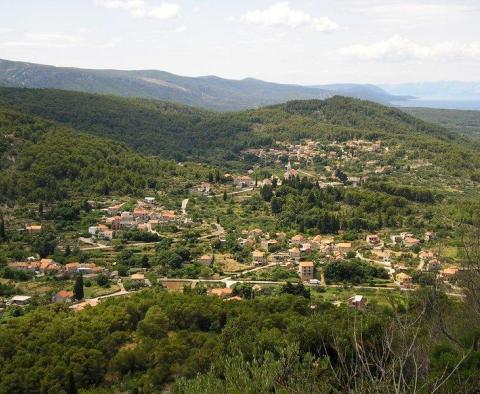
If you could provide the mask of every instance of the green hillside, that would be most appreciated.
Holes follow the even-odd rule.
[[[56,90],[39,90],[0,88],[0,106],[7,106],[17,110],[59,122],[87,133],[114,139],[127,144],[134,149],[147,154],[182,160],[189,158],[202,159],[205,154],[212,156],[216,148],[224,149],[230,145],[237,134],[248,130],[248,125],[243,123],[228,115],[223,115],[160,101],[124,98]]]
[[[105,139],[77,132],[64,126],[45,120],[5,109],[0,109],[0,201],[22,199],[30,200],[54,200],[63,199],[76,195],[89,196],[115,194],[143,195],[146,190],[157,189],[168,190],[175,182],[175,177],[188,172],[184,169],[180,169],[175,163],[142,156],[134,152],[124,145]]]
[[[404,111],[425,121],[438,124],[452,131],[457,132],[465,136],[474,137],[472,138],[480,139],[480,111],[455,110],[447,109],[415,108],[403,108]]]
[[[55,90],[36,90],[9,88],[0,88],[0,105],[58,122],[83,132],[120,141],[142,153],[180,160],[199,160],[224,164],[226,160],[238,160],[240,149],[252,146],[273,146],[278,139],[298,140],[309,137],[326,141],[343,140],[353,137],[372,139],[381,139],[404,148],[409,157],[430,160],[459,176],[468,175],[480,168],[479,147],[471,141],[440,126],[427,123],[400,110],[365,101],[337,96],[326,100],[295,101],[259,109],[226,114],[210,112],[154,100],[132,99]]]

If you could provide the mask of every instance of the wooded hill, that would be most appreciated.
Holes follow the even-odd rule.
[[[431,161],[458,176],[469,176],[480,168],[479,144],[437,125],[429,124],[395,108],[383,106],[372,102],[338,96],[324,100],[296,101],[264,108],[233,113],[217,113],[154,100],[134,99],[57,90],[37,89],[0,88],[0,106],[6,107],[61,123],[80,131],[124,143],[142,153],[180,160],[199,160],[224,165],[226,161],[239,159],[238,153],[241,149],[252,146],[273,146],[278,139],[298,140],[309,137],[333,141],[353,138],[381,139],[403,148],[410,158],[420,158]]]
[[[414,116],[427,122],[438,124],[450,130],[455,131],[463,135],[473,138],[480,139],[480,111],[460,110],[444,109],[422,108],[403,108],[404,111]]]
[[[178,178],[183,179],[188,176],[195,176],[194,171],[179,166],[173,162],[142,156],[124,145],[110,140],[78,132],[65,126],[10,110],[0,108],[0,201],[24,199],[29,200],[44,200],[48,201],[68,198],[73,195],[92,196],[114,194],[143,195],[147,190],[156,189],[169,190]]]

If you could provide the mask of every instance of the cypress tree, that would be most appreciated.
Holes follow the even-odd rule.
[[[0,217],[0,240],[5,240],[6,238],[6,233],[4,220],[3,213]]]
[[[67,392],[69,394],[77,394],[78,392],[78,390],[77,390],[73,374],[72,370],[71,372],[70,370],[69,377]]]
[[[149,259],[147,255],[143,255],[141,260],[141,264],[142,268],[149,268],[151,267],[151,263],[150,265]]]
[[[84,288],[83,277],[80,273],[80,275],[76,277],[75,283],[73,291],[74,295],[74,297],[76,300],[80,300],[84,298]]]
[[[223,200],[226,201],[228,197],[227,198],[227,193],[228,192],[224,191],[223,196]]]

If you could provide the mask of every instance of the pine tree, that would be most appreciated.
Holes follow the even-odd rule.
[[[74,297],[76,300],[80,300],[84,298],[84,288],[83,277],[84,276],[80,275],[76,277],[75,283],[73,291],[74,295]]]
[[[227,193],[228,192],[224,191],[223,196],[223,200],[226,201],[227,201],[228,195],[227,197]]]
[[[67,257],[71,255],[71,249],[70,245],[67,245],[65,249],[64,256]]]

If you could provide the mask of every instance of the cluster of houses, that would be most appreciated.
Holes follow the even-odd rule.
[[[314,251],[322,255],[326,261],[340,260],[344,258],[348,252],[353,251],[352,242],[335,242],[334,237],[318,235],[310,239],[300,234],[295,235],[288,240],[286,233],[277,233],[272,237],[260,229],[244,230],[237,241],[242,247],[248,247],[252,249],[252,262],[254,266],[260,266],[271,263],[274,264],[284,264],[290,268],[297,267],[300,278],[304,281],[310,281],[314,276],[314,266],[313,262],[308,262],[300,261],[303,257]]]
[[[305,261],[311,252],[316,252],[325,262],[343,260],[349,252],[355,252],[351,242],[339,242],[330,236],[318,235],[312,238],[299,234],[293,236],[288,240],[286,233],[276,233],[273,237],[260,229],[243,230],[237,241],[242,247],[248,247],[252,249],[252,262],[254,266],[262,266],[268,264],[282,264],[289,268],[295,268],[302,281],[314,284],[315,264],[310,261]],[[371,253],[374,257],[371,261],[384,265],[388,270],[393,278],[401,287],[408,288],[412,286],[412,277],[405,272],[409,269],[400,263],[393,265],[390,260],[392,255],[400,256],[402,252],[395,252],[389,249],[388,246],[397,245],[410,248],[421,243],[413,234],[405,232],[391,237],[391,243],[387,245],[378,234],[370,234],[366,236],[364,245],[370,247]],[[442,268],[438,258],[432,251],[421,251],[418,255],[421,263],[418,269],[437,270],[443,279],[448,280],[455,276],[458,271],[457,267]],[[424,235],[424,242],[431,242],[434,238],[434,234],[428,230]],[[208,260],[211,256],[205,256],[201,258]]]
[[[275,141],[276,147],[272,148],[253,148],[245,149],[242,153],[244,156],[249,155],[257,156],[260,160],[267,163],[280,165],[286,158],[298,162],[308,162],[317,157],[328,159],[333,159],[348,160],[356,156],[360,153],[365,153],[376,154],[388,149],[388,147],[383,147],[382,141],[368,141],[359,139],[355,139],[346,141],[335,141],[329,144],[324,145],[319,142],[307,139],[300,143],[292,143],[284,141]]]
[[[74,262],[63,265],[56,262],[52,259],[43,258],[39,260],[34,258],[30,258],[26,261],[18,262],[11,262],[7,264],[10,269],[16,271],[25,271],[34,273],[38,276],[51,274],[63,277],[71,277],[80,274],[84,275],[85,277],[94,276],[104,273],[109,273],[106,268],[98,266],[94,263],[80,263]]]
[[[64,268],[63,266],[55,262],[51,259],[44,258],[39,260],[32,257],[26,260],[28,261],[14,262],[8,263],[9,268],[15,271],[25,271],[32,272],[38,274],[53,274],[62,272]]]
[[[161,224],[178,222],[182,217],[174,212],[176,211],[159,209],[156,205],[154,197],[147,197],[142,201],[138,202],[137,206],[132,212],[128,211],[121,211],[125,204],[112,205],[105,210],[108,216],[104,218],[103,223],[88,228],[88,231],[91,236],[95,236],[101,239],[113,239],[115,232],[124,230],[135,229],[142,231],[154,232],[156,227]]]
[[[397,245],[404,246],[409,248],[414,247],[420,245],[421,241],[421,240],[417,238],[412,234],[407,232],[404,232],[398,235],[392,235],[390,238],[392,246],[393,245]],[[433,234],[430,232],[426,232],[425,235],[425,241],[429,242],[434,239],[433,238]]]
[[[300,171],[293,168],[292,161],[297,168],[310,162],[317,157],[329,160],[331,164],[324,167],[327,176],[317,175],[319,187],[330,187],[343,186],[344,182],[337,177],[337,171],[336,163],[350,161],[358,158],[358,152],[377,154],[389,148],[383,146],[381,141],[350,140],[343,142],[335,142],[325,145],[309,139],[297,144],[277,140],[275,148],[250,148],[242,151],[243,156],[252,155],[258,157],[264,165],[272,165],[285,168],[282,178],[287,179],[301,175]],[[237,189],[253,188],[271,184],[275,176],[262,180],[252,178],[254,170],[249,170],[247,175],[240,175],[224,174],[223,179],[228,182],[232,182]],[[369,171],[365,170],[365,174],[361,176],[348,176],[348,182],[355,187],[368,179],[368,173],[382,174],[391,171],[394,167],[386,166],[378,166]],[[191,188],[189,192],[207,195],[215,194],[215,186],[209,182],[203,182]],[[277,184],[281,185],[283,179],[276,178]],[[370,164],[377,164],[378,160],[370,160]]]

